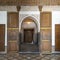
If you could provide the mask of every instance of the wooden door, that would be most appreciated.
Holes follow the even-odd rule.
[[[24,29],[24,42],[27,43],[31,43],[33,40],[33,35],[34,29]]]
[[[18,45],[17,41],[19,40],[19,35],[18,37],[19,33],[19,13],[17,12],[8,12],[8,16],[7,25],[7,34],[8,46],[8,52],[14,52],[18,51],[18,47],[17,49]]]
[[[55,27],[55,49],[56,51],[60,51],[60,24],[56,24]]]
[[[41,38],[40,36],[41,41],[41,45],[40,43],[41,48],[41,52],[45,54],[47,54],[51,53],[52,48],[51,50],[52,45],[51,47],[52,43],[51,45],[51,37],[52,39],[51,35],[52,37],[51,31],[52,33],[51,29],[52,31],[51,25],[52,27],[52,16],[51,12],[41,12],[40,17],[41,17],[40,20],[40,34]]]
[[[0,51],[4,51],[5,49],[5,44],[4,46],[5,42],[5,25],[1,24],[0,27]]]

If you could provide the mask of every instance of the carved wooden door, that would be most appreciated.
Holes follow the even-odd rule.
[[[24,29],[24,42],[27,43],[32,43],[33,39],[33,34],[34,30],[32,29]]]

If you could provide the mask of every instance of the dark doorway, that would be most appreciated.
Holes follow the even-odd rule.
[[[5,51],[5,25],[4,24],[0,24],[0,51]]]
[[[33,39],[34,29],[24,29],[24,43],[32,43]]]
[[[55,51],[60,51],[60,24],[56,24],[55,27]]]
[[[34,34],[34,29],[25,29],[23,30],[24,32],[24,37],[23,35],[24,38],[22,43],[20,43],[20,53],[39,53],[39,48],[38,44],[35,44],[34,41],[34,37],[35,39]],[[20,36],[21,36],[21,35],[20,34]]]

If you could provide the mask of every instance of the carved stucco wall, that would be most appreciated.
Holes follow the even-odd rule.
[[[38,32],[40,32],[40,12],[38,8],[38,6],[34,6],[32,7],[30,6],[31,9],[28,9],[29,6],[28,6],[26,8],[24,7],[21,8],[21,11],[19,12],[19,32],[21,30],[21,25],[23,20],[26,18],[29,17],[29,18],[32,18],[32,20],[34,20],[36,23],[38,27]],[[25,11],[24,8],[25,8]],[[32,9],[32,10],[31,10]]]

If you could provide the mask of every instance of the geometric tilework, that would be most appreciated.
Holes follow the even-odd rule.
[[[0,54],[0,60],[60,60],[60,55],[58,54],[45,55],[35,54],[25,54],[13,53],[10,53],[6,54]]]

